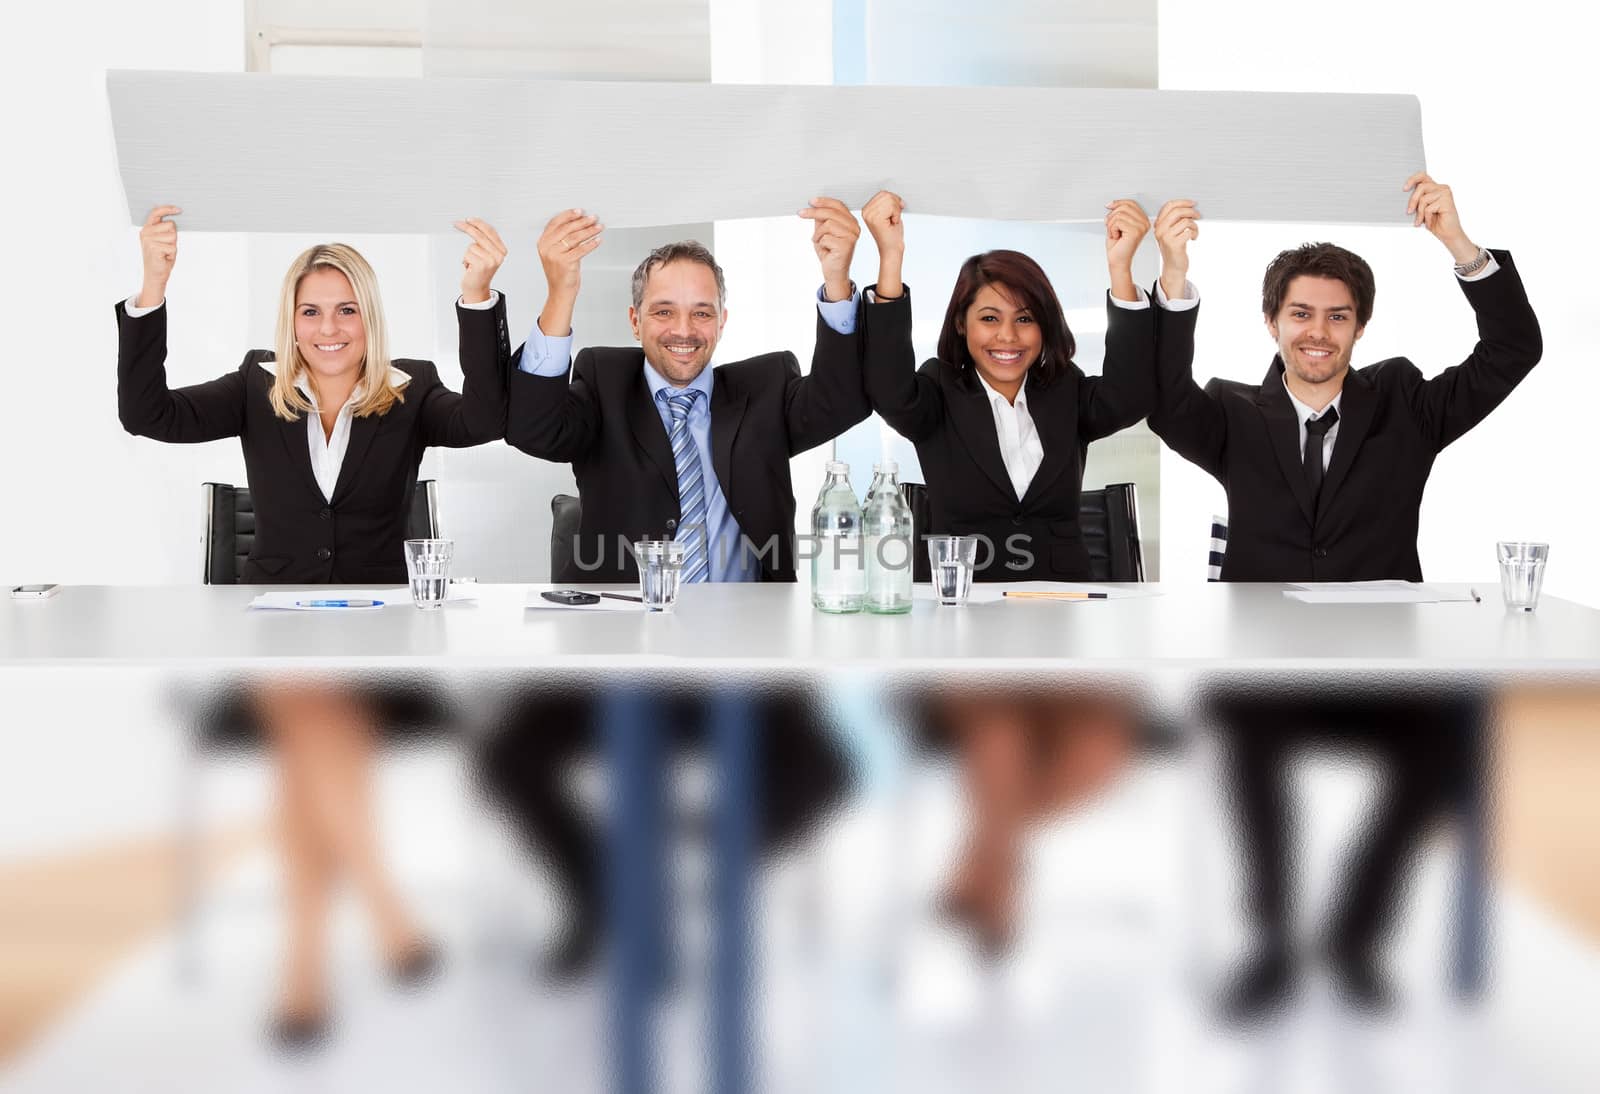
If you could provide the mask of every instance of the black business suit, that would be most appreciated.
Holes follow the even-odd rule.
[[[255,544],[239,575],[241,583],[346,584],[403,584],[407,579],[402,544],[422,453],[427,446],[468,447],[504,437],[506,407],[505,376],[509,350],[503,294],[492,309],[457,308],[464,384],[460,395],[444,387],[430,361],[395,360],[392,365],[411,376],[397,401],[383,414],[352,418],[348,445],[332,498],[325,498],[313,474],[305,413],[290,422],[276,416],[268,399],[274,375],[261,364],[274,360],[271,351],[251,350],[236,370],[209,382],[169,389],[165,370],[167,308],[133,319],[119,302],[118,406],[120,422],[129,433],[168,442],[195,443],[239,436],[256,516]]]
[[[1193,337],[1198,310],[1162,313],[1158,322],[1158,399],[1150,426],[1171,448],[1213,474],[1229,493],[1229,529],[1222,580],[1282,582],[1423,579],[1415,542],[1423,493],[1436,454],[1488,415],[1540,359],[1540,329],[1509,253],[1493,252],[1500,269],[1479,281],[1459,283],[1477,318],[1479,341],[1465,361],[1427,380],[1411,361],[1397,357],[1347,374],[1340,399],[1338,431],[1319,494],[1314,501],[1303,471],[1298,419],[1283,384],[1284,363],[1277,356],[1260,386],[1213,379],[1202,390],[1192,379]],[[1423,690],[1325,678],[1269,693],[1249,688],[1216,688],[1210,702],[1227,737],[1244,842],[1250,910],[1266,954],[1289,954],[1291,836],[1285,770],[1289,750],[1306,741],[1355,745],[1376,752],[1389,773],[1390,791],[1368,820],[1365,842],[1345,870],[1326,944],[1338,955],[1371,956],[1392,915],[1407,854],[1441,806],[1478,776],[1469,737],[1482,731],[1480,702],[1463,689]]]
[[[1428,379],[1406,358],[1392,358],[1347,374],[1340,403],[1338,433],[1314,512],[1303,472],[1297,418],[1284,387],[1282,358],[1275,357],[1260,386],[1213,378],[1202,390],[1191,377],[1197,308],[1162,312],[1159,318],[1158,399],[1148,423],[1167,445],[1217,478],[1229,495],[1229,528],[1222,580],[1289,582],[1388,579],[1423,580],[1415,543],[1426,478],[1438,453],[1488,415],[1538,362],[1542,351],[1540,329],[1509,253],[1496,251],[1499,271],[1478,281],[1459,283],[1477,319],[1480,340],[1463,363]]]
[[[637,581],[636,563],[618,543],[673,538],[680,515],[676,471],[666,431],[645,380],[641,348],[587,348],[579,352],[569,375],[542,377],[521,372],[514,357],[510,373],[507,441],[532,456],[573,464],[583,513],[573,555],[591,582]],[[859,336],[837,334],[819,315],[812,371],[803,377],[793,353],[778,352],[715,367],[710,405],[712,469],[744,538],[759,549],[772,546],[760,559],[762,580],[795,581],[795,503],[789,458],[834,438],[867,417],[870,408],[861,382]]]
[[[1088,444],[1134,424],[1147,414],[1154,396],[1154,308],[1122,309],[1109,300],[1104,376],[1088,378],[1070,361],[1048,382],[1035,366],[1025,383],[1028,408],[1043,449],[1042,462],[1019,500],[1003,459],[989,397],[973,368],[933,359],[915,369],[909,286],[898,299],[864,306],[864,357],[867,387],[875,410],[899,433],[914,443],[928,488],[930,533],[985,536],[993,551],[980,550],[977,581],[1087,580],[1091,565],[1078,524],[1084,462]]]

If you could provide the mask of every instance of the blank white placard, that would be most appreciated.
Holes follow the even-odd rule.
[[[894,189],[917,213],[1019,220],[1099,220],[1112,197],[1134,197],[1151,212],[1170,197],[1193,197],[1207,219],[1393,224],[1406,222],[1402,180],[1425,167],[1419,104],[1415,96],[1040,88],[834,87],[463,79],[396,79],[111,71],[107,81],[121,174],[133,222],[158,203],[180,204],[185,231],[438,232],[466,214],[504,225],[541,223],[562,207],[582,206],[617,228],[792,214],[816,194],[836,195],[857,207],[879,188]]]

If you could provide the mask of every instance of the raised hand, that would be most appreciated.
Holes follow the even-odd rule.
[[[1133,283],[1131,271],[1132,261],[1139,244],[1151,228],[1149,219],[1138,203],[1129,199],[1119,199],[1108,204],[1105,221],[1107,261],[1111,276],[1113,295],[1123,300],[1135,300],[1139,298]]]
[[[878,191],[862,209],[862,219],[873,238],[879,252],[880,264],[875,294],[882,299],[897,299],[903,292],[901,277],[904,248],[903,201],[898,195],[888,191]]]
[[[462,262],[464,270],[461,281],[461,294],[464,302],[470,304],[481,303],[489,299],[491,281],[508,254],[507,248],[491,225],[477,218],[469,218],[454,223],[454,227],[468,235],[472,241],[465,252]]]
[[[136,303],[139,307],[154,307],[164,301],[166,286],[174,266],[177,250],[177,225],[165,217],[181,214],[182,210],[178,206],[164,205],[151,209],[139,232],[143,270],[143,282]]]
[[[581,260],[600,246],[604,227],[597,218],[579,209],[563,210],[550,219],[539,239],[537,247],[547,284],[547,300],[538,320],[539,329],[547,336],[565,336],[571,333],[570,321],[581,281]]]
[[[1407,206],[1407,213],[1414,216],[1414,226],[1424,226],[1448,248],[1457,264],[1469,263],[1477,256],[1479,249],[1465,234],[1456,209],[1452,192],[1449,186],[1435,181],[1425,172],[1419,172],[1409,177],[1402,188],[1411,194]]]
[[[799,211],[799,216],[813,221],[812,241],[823,273],[825,297],[832,302],[847,299],[851,294],[849,269],[861,227],[843,202],[833,198],[820,197],[812,200],[807,208]]]
[[[1153,233],[1162,259],[1161,288],[1169,300],[1183,299],[1185,293],[1189,266],[1187,247],[1189,242],[1198,238],[1198,213],[1194,201],[1189,199],[1174,199],[1165,203],[1158,212]]]

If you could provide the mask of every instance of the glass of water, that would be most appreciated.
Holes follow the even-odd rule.
[[[934,589],[942,605],[963,605],[968,598],[977,554],[978,536],[928,536],[928,545]]]
[[[413,603],[417,608],[428,610],[440,608],[447,600],[450,568],[453,557],[453,541],[448,539],[411,539],[403,541]]]
[[[677,598],[682,574],[685,553],[685,543],[666,539],[665,541],[639,541],[633,545],[638,565],[641,596],[646,612],[663,612],[672,610]]]
[[[1497,549],[1503,597],[1508,610],[1533,612],[1537,605],[1549,549],[1548,544],[1524,542],[1498,542]]]

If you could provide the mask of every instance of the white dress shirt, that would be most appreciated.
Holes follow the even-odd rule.
[[[1290,392],[1285,375],[1282,379],[1289,399],[1298,419],[1298,435],[1297,452],[1304,453],[1308,433],[1307,422],[1311,420],[1319,420],[1327,414],[1329,410],[1337,410],[1342,400],[1342,391],[1325,407],[1320,411],[1315,411],[1299,400]],[[1335,441],[1340,428],[1340,422],[1336,421],[1327,431],[1323,439],[1322,459],[1325,472],[1330,463]]]
[[[984,379],[981,373],[974,369],[973,373],[984,389],[990,403],[1003,460],[1018,500],[1022,499],[1043,458],[1043,448],[1028,408],[1026,378],[1014,402],[1009,402]]]
[[[339,411],[331,434],[324,432],[316,394],[303,374],[295,380],[295,386],[311,403],[312,409],[306,416],[310,459],[316,481],[325,499],[331,502],[349,442],[354,408],[366,394],[364,385],[359,381]],[[397,390],[403,388],[412,377],[391,365],[389,372],[389,384]],[[275,375],[274,362],[262,361],[260,367]]]

